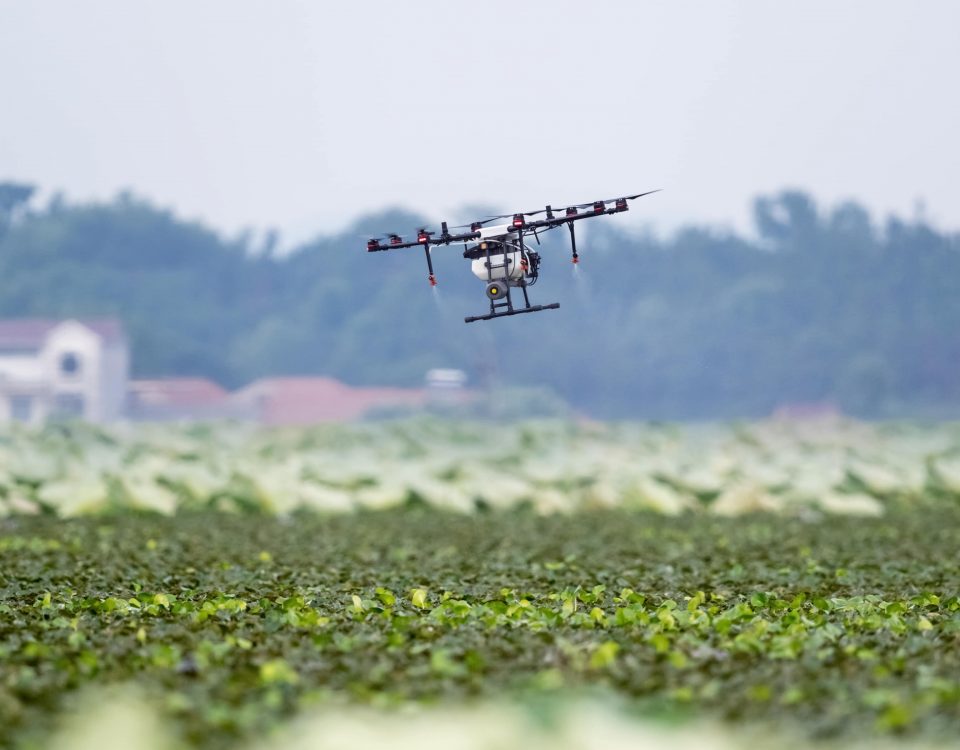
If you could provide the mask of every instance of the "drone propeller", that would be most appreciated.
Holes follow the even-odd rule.
[[[374,237],[370,237],[367,235],[359,235],[357,236],[367,237],[367,251],[373,251],[386,249],[386,246],[380,244],[383,241],[389,241],[389,245],[401,244],[402,238],[398,235],[390,233],[385,235]]]
[[[504,218],[514,219],[518,216],[530,217],[545,213],[548,213],[548,218],[552,218],[553,210],[552,206],[549,205],[544,208],[532,211],[524,212],[518,212],[493,216],[484,221],[489,221],[497,219],[506,219]]]
[[[430,231],[425,227],[421,227],[416,230],[417,234],[417,241],[422,244],[430,242],[430,237],[436,233],[434,231]]]
[[[457,225],[452,228],[456,229],[465,228],[471,229],[471,231],[476,231],[480,227],[498,218],[504,218],[499,216],[497,217],[491,217],[481,220],[462,225]]]
[[[592,201],[587,203],[577,204],[573,204],[566,208],[567,215],[577,215],[577,213],[569,213],[571,209],[593,208],[596,210],[601,203],[605,204],[631,200],[660,191],[659,189],[637,194],[599,201]],[[553,214],[553,207],[548,205],[544,208],[519,214],[504,214],[490,217],[490,220],[494,219],[509,218],[519,215],[528,216],[534,216],[546,213],[548,216]]]
[[[523,212],[516,212],[489,217],[486,221],[497,219],[513,219],[519,216],[534,216],[543,213],[553,211],[550,206],[535,211]]]
[[[624,196],[626,200],[631,200],[648,195],[658,192],[662,191],[662,189],[656,189],[648,191],[642,193],[628,196]],[[615,198],[611,200],[616,200]]]
[[[594,201],[576,205],[575,208],[583,208],[594,207],[598,204],[603,203],[603,204],[612,203],[619,201],[626,201],[631,200],[657,192],[659,192],[663,189],[657,189],[655,190],[647,191],[642,193],[614,198],[601,201]]]

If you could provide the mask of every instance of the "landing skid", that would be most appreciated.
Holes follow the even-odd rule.
[[[528,307],[509,310],[501,312],[494,312],[486,315],[465,317],[465,322],[468,323],[483,320],[490,320],[496,318],[551,309],[559,309],[559,303],[553,303],[545,305],[537,305]]]

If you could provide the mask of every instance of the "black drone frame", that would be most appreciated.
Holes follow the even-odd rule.
[[[373,252],[422,246],[425,252],[429,283],[435,287],[437,283],[432,264],[430,246],[462,242],[464,246],[464,257],[474,257],[467,247],[467,243],[479,239],[485,252],[485,264],[488,276],[487,293],[490,303],[490,314],[465,317],[465,323],[558,308],[559,303],[532,306],[526,289],[538,279],[539,254],[525,249],[524,237],[530,235],[540,244],[539,234],[566,224],[569,230],[573,265],[579,263],[574,222],[602,215],[620,213],[629,210],[628,201],[657,192],[653,190],[634,195],[566,207],[558,216],[550,205],[538,211],[499,215],[469,224],[470,232],[450,234],[447,222],[442,222],[439,236],[425,228],[417,230],[417,241],[405,243],[398,234],[388,234],[383,245],[378,237],[367,241],[367,252]],[[480,230],[485,223],[502,218],[511,218],[508,232],[517,234],[517,245],[505,240],[483,241]],[[524,307],[514,307],[510,289],[510,255],[518,251],[522,259],[529,264],[521,278],[513,283],[523,292]],[[504,269],[503,289],[493,277],[494,270]],[[545,218],[530,221],[526,218],[545,213]],[[501,250],[492,252],[490,246],[496,242],[501,245]],[[497,256],[501,257],[501,263],[493,263]],[[581,214],[580,209],[590,209]]]

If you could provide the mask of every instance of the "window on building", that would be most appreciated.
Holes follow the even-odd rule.
[[[11,420],[23,422],[30,422],[33,412],[33,397],[25,395],[12,395],[9,399],[9,411]]]
[[[54,405],[54,417],[58,419],[79,419],[84,417],[85,407],[85,400],[83,394],[69,393],[56,394]]]
[[[60,370],[62,374],[69,376],[76,376],[80,374],[81,368],[80,358],[74,352],[65,352],[60,359]]]

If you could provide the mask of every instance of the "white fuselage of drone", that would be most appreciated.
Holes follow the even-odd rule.
[[[486,242],[490,244],[490,256],[489,263],[485,256],[472,260],[471,269],[474,275],[482,281],[505,281],[512,286],[517,286],[523,280],[527,266],[527,260],[519,248],[519,235],[509,224],[481,228],[476,247],[485,249]],[[515,248],[504,253],[503,243]]]

